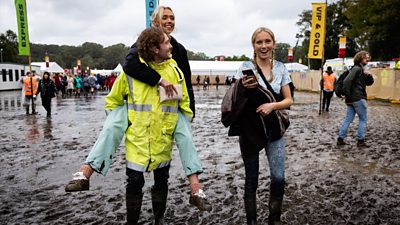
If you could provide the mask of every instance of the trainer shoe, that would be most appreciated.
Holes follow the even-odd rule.
[[[211,205],[208,201],[207,198],[202,189],[199,189],[195,194],[191,194],[190,196],[189,203],[192,205],[196,206],[199,210],[204,211],[210,211],[212,210],[212,206]]]
[[[68,192],[85,191],[89,190],[89,181],[83,174],[83,172],[77,172],[73,174],[73,178],[65,187],[65,191]]]

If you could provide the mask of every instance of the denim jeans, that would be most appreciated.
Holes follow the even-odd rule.
[[[365,138],[366,127],[367,121],[367,102],[365,99],[361,99],[361,100],[354,102],[350,105],[347,106],[347,111],[346,115],[341,124],[339,131],[339,138],[345,139],[347,132],[348,128],[354,119],[356,113],[358,115],[359,119],[359,123],[357,133],[357,139],[360,140],[364,140]]]
[[[270,188],[270,192],[271,196],[281,197],[284,195],[285,175],[285,143],[283,137],[275,141],[270,142],[266,148],[266,154],[268,161],[270,172],[271,183]],[[243,159],[245,167],[245,196],[248,195],[255,194],[258,187],[259,167],[259,151],[251,151],[252,146],[250,143],[246,143],[241,137],[239,141]],[[246,152],[256,152],[249,154],[243,154]]]
[[[128,176],[126,189],[126,193],[128,194],[137,195],[142,193],[142,189],[145,183],[143,172],[137,171],[127,168],[126,169],[126,175]],[[154,190],[163,190],[168,189],[168,185],[169,173],[170,166],[166,166],[166,167],[159,168],[153,171],[154,179],[154,184],[152,188]]]

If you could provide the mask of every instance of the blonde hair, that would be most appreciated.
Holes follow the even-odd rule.
[[[166,6],[158,6],[153,13],[151,17],[151,20],[152,24],[156,26],[156,27],[160,27],[161,24],[160,23],[162,19],[163,13],[164,15],[164,10],[168,9],[169,10],[174,14],[173,10],[170,7]]]
[[[276,42],[274,33],[269,28],[263,27],[258,27],[253,33],[251,39],[252,45],[254,46],[256,39],[257,35],[263,32],[264,32],[268,33],[271,37],[274,44],[274,46]],[[274,78],[273,71],[274,60],[275,50],[273,49],[270,55],[271,70],[271,74],[268,80],[268,82],[272,82]],[[257,70],[258,68],[258,64],[257,66],[256,59],[257,55],[255,51],[254,50],[253,58],[253,62],[256,68]]]

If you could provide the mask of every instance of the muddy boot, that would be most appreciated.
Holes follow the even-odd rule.
[[[337,146],[341,146],[346,145],[346,144],[342,138],[338,138],[337,141]]]
[[[127,224],[130,225],[134,225],[138,224],[139,216],[141,211],[141,207],[142,203],[143,193],[135,195],[126,193],[126,198],[127,218]]]
[[[256,225],[257,223],[257,208],[256,199],[256,195],[255,193],[253,194],[245,195],[244,199],[245,205],[246,214],[247,222],[248,225]]]
[[[283,197],[270,196],[269,206],[269,210],[268,225],[281,225],[281,221],[280,218],[282,210],[282,203]]]
[[[152,189],[151,191],[152,201],[152,205],[154,217],[154,225],[164,225],[165,223],[164,214],[166,210],[166,204],[168,192],[168,189],[164,189],[156,190]]]
[[[366,144],[365,140],[361,139],[363,140],[357,140],[357,147],[362,148],[368,147],[370,146]]]

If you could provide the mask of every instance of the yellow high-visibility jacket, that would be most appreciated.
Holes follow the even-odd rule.
[[[179,110],[185,115],[191,118],[193,114],[190,108],[190,102],[183,74],[173,59],[170,59],[159,64],[151,63],[145,63],[155,70],[161,75],[162,79],[166,80],[173,84],[182,83],[182,93],[183,97],[181,101],[173,100],[161,103],[158,86],[151,86],[138,80],[134,79],[123,72],[118,76],[111,91],[106,98],[106,110],[112,110],[118,106],[124,104],[124,97],[127,98],[128,108],[128,117],[129,123],[128,128],[125,133],[126,137],[125,143],[126,147],[126,153],[127,167],[134,170],[144,172],[153,170],[170,165],[172,157],[173,135],[177,123]],[[145,60],[141,59],[142,63]]]

